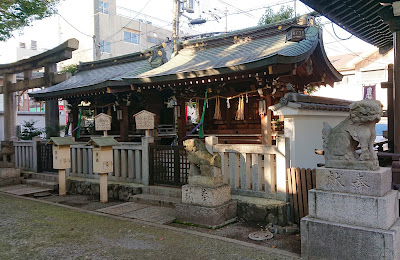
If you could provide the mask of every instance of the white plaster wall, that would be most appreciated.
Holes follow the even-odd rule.
[[[315,149],[323,149],[322,134],[323,122],[328,122],[333,127],[342,121],[347,116],[347,112],[342,115],[320,116],[303,116],[285,117],[284,121],[285,123],[285,136],[290,138],[290,167],[309,168],[316,168],[318,163],[324,163],[324,157],[320,155],[315,155]]]
[[[309,168],[316,168],[318,163],[324,163],[324,157],[320,155],[315,155],[315,149],[323,149],[322,134],[323,122],[328,122],[333,127],[334,127],[348,116],[348,112],[340,112],[318,111],[304,110],[287,107],[283,107],[274,112],[275,115],[284,115],[284,134],[286,138],[289,138],[289,152],[285,152],[289,157],[289,163],[290,167]]]
[[[45,126],[45,117],[44,113],[39,113],[41,112],[36,113],[28,112],[18,112],[17,117],[17,125],[23,125],[24,121],[28,121],[32,120],[37,121],[35,125],[36,128],[44,128]],[[4,141],[4,127],[3,129],[4,123],[4,118],[3,113],[0,113],[0,141]]]
[[[4,111],[4,105],[3,94],[0,94],[0,111]]]

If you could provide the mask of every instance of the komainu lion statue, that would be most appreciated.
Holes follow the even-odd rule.
[[[375,125],[381,119],[382,111],[382,106],[379,101],[371,100],[364,100],[355,102],[350,105],[350,115],[343,121],[333,128],[328,123],[324,122],[324,126],[322,131],[325,162],[326,168],[339,168],[361,170],[375,170],[379,169],[378,159],[373,147],[376,136]],[[361,149],[361,155],[356,154],[356,149],[359,145]]]
[[[190,165],[190,175],[198,175],[211,176],[212,174],[211,169],[210,171],[210,166],[214,166],[221,169],[221,158],[218,153],[214,155],[210,154],[206,148],[205,144],[201,140],[197,139],[190,139],[185,141],[184,142],[185,149],[188,153],[188,158]]]

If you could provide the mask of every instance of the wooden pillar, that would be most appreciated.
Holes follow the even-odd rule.
[[[45,106],[45,118],[46,134],[47,138],[55,136],[59,136],[59,116],[58,101],[57,99],[55,100],[50,100],[46,101]],[[56,64],[50,64],[45,66],[44,78],[45,78],[46,83],[47,87],[49,87],[53,85],[54,81],[54,73],[56,73],[57,69],[57,68]]]
[[[72,129],[71,131],[75,130],[72,134],[72,136],[76,138],[77,136],[77,132],[76,128],[78,124],[79,112],[79,108],[77,103],[72,103],[71,106],[71,111],[72,121],[71,123]]]
[[[59,170],[59,176],[58,174],[59,180],[59,195],[61,196],[65,196],[66,194],[66,171],[65,169]]]
[[[108,175],[107,173],[104,173],[100,174],[100,202],[105,203],[109,202],[108,201],[108,185],[107,181]]]
[[[11,84],[16,82],[16,74],[3,74],[3,88],[4,110],[4,140],[10,140],[17,137],[16,131],[17,119],[17,109],[16,94],[10,91]]]
[[[177,121],[178,129],[178,140],[181,140],[186,134],[186,127],[185,108],[185,99],[178,97],[177,100],[178,110],[179,108],[178,117],[178,123]],[[179,141],[179,145],[181,145],[183,144],[183,140],[181,141]]]
[[[388,137],[387,135],[388,141],[388,146],[389,152],[393,152],[394,147],[394,110],[393,105],[394,107],[393,100],[393,64],[389,64],[388,67],[388,82],[382,82],[380,87],[388,89],[387,90],[387,108],[388,128]]]
[[[120,141],[123,142],[127,142],[128,140],[128,136],[129,118],[129,114],[128,116],[129,111],[128,106],[124,105],[121,106],[122,112],[122,118],[120,121]]]
[[[400,59],[400,31],[395,31],[393,34],[394,42],[393,40],[394,48],[394,61],[393,94],[393,102],[394,112],[393,117],[397,119],[400,115]],[[394,120],[394,130],[393,134],[394,138],[394,153],[400,153],[400,120]]]
[[[262,140],[262,144],[268,145],[272,145],[272,132],[271,125],[272,111],[267,108],[272,105],[271,102],[272,104],[271,96],[269,95],[265,97],[266,105],[266,112],[265,114],[260,116],[261,118],[261,130]]]

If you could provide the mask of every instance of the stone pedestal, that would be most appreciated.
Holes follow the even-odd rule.
[[[236,220],[237,212],[237,202],[231,200],[230,187],[222,183],[222,178],[217,173],[212,176],[200,176],[202,175],[189,176],[189,184],[182,187],[182,203],[177,204],[176,207],[177,220],[183,222],[196,224],[212,228],[216,228],[227,224]],[[213,167],[212,171],[220,171],[220,168]]]
[[[12,168],[0,168],[0,187],[14,185],[20,184],[21,183],[20,174],[20,169]]]
[[[381,168],[375,171],[352,170],[328,168],[318,168],[316,174],[316,188],[309,191],[309,215],[301,220],[301,232],[302,254],[303,259],[400,259],[400,234],[399,203],[397,191],[391,191],[391,168]]]

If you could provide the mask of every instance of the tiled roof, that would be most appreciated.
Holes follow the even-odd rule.
[[[49,142],[46,144],[52,144],[58,146],[63,146],[76,144],[75,139],[74,137],[51,137]]]
[[[279,103],[270,107],[270,109],[274,111],[282,107],[286,106],[291,107],[297,109],[311,110],[328,111],[335,111],[346,112],[350,111],[349,106],[353,101],[315,96],[311,96],[303,94],[295,93],[288,93],[282,98],[281,98]]]
[[[228,34],[185,42],[182,44],[184,48],[173,58],[167,63],[150,71],[137,75],[130,75],[124,79],[128,82],[133,83],[160,82],[166,80],[175,80],[215,75],[265,66],[280,63],[295,63],[301,61],[311,54],[319,42],[319,29],[315,27],[310,27],[306,29],[306,39],[299,42],[286,42],[286,33],[285,29],[293,23],[293,19],[276,23],[269,25],[256,27],[244,30],[232,32]]]
[[[121,144],[112,137],[92,137],[90,141],[86,144],[89,145],[93,145],[96,147],[113,146],[118,146]]]
[[[300,0],[305,4],[309,6],[357,37],[364,41],[387,51],[393,46],[393,35],[392,31],[396,30],[397,23],[393,22],[389,25],[383,21],[393,18],[393,9],[391,5],[382,5],[381,3],[390,3],[395,1],[362,0],[352,1],[340,1],[336,0],[332,1],[310,0]]]
[[[92,92],[97,90],[104,89],[109,86],[122,85],[128,85],[122,81],[122,77],[128,74],[132,75],[137,75],[151,69],[151,67],[147,59],[149,57],[145,55],[140,56],[141,53],[136,53],[94,62],[89,62],[83,63],[78,66],[78,72],[71,78],[59,84],[35,92],[29,93],[30,96],[39,99],[44,99],[58,96],[71,95],[90,91]]]

